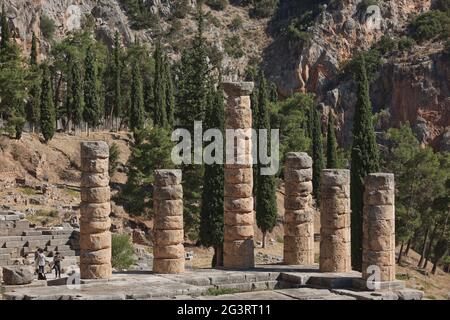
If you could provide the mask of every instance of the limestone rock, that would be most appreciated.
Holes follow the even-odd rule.
[[[6,266],[2,268],[3,281],[5,285],[22,285],[29,284],[33,281],[34,277],[33,272],[33,268],[29,266]]]

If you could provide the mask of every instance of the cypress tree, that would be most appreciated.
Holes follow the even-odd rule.
[[[175,124],[174,114],[175,110],[175,99],[173,82],[172,77],[171,67],[169,62],[168,61],[167,57],[165,57],[164,62],[164,82],[165,86],[166,108],[166,112],[168,124],[172,128]]]
[[[362,226],[363,208],[364,180],[367,174],[379,171],[379,155],[372,119],[372,110],[369,93],[369,85],[364,57],[363,56],[358,64],[355,76],[358,85],[357,94],[357,103],[355,109],[353,124],[353,142],[351,154],[351,208],[352,212],[351,219],[351,229],[352,265],[354,270],[361,271],[362,263]]]
[[[270,85],[270,101],[273,102],[273,103],[278,101],[278,90],[276,84],[273,82],[271,82]]]
[[[71,116],[70,121],[76,126],[80,125],[83,118],[83,107],[84,103],[83,94],[83,86],[81,65],[77,59],[74,59],[71,64],[70,75],[70,90],[71,96],[69,100],[68,112]]]
[[[44,64],[42,73],[41,96],[40,102],[41,124],[41,129],[44,139],[46,143],[53,137],[55,130],[55,126],[56,122],[55,117],[55,110],[53,98],[53,92],[51,82],[51,78],[50,71],[47,64]]]
[[[337,168],[337,144],[335,132],[334,117],[332,112],[330,108],[328,120],[327,137],[327,167],[328,169],[332,169]]]
[[[32,66],[37,64],[37,40],[34,32],[33,31],[32,36],[31,50],[30,57],[30,65],[32,65]]]
[[[9,43],[10,39],[10,33],[8,20],[4,4],[2,4],[1,21],[1,34],[0,49],[6,49]]]
[[[99,100],[98,95],[97,72],[97,68],[95,55],[92,46],[89,46],[87,50],[85,62],[84,92],[84,100],[83,119],[87,124],[87,132],[89,136],[89,129],[93,128],[99,124],[100,110]]]
[[[166,94],[166,89],[164,69],[164,60],[160,41],[158,41],[154,54],[155,66],[154,89],[154,124],[163,127],[167,127],[167,117]]]
[[[257,224],[263,234],[262,245],[265,248],[267,232],[271,232],[276,225],[277,215],[276,190],[275,178],[271,175],[262,175],[260,171],[258,171],[256,181],[257,181],[256,198],[256,216]],[[268,103],[267,83],[262,72],[261,71],[259,79],[258,100],[258,117],[257,121],[258,129],[267,129],[270,133],[270,127]],[[270,145],[268,145],[266,150],[270,150]],[[262,165],[257,168],[261,169]]]
[[[312,127],[312,148],[313,170],[313,177],[312,181],[313,185],[313,193],[315,197],[318,204],[320,204],[320,182],[322,171],[324,167],[323,148],[323,143],[320,114],[319,109],[312,107],[313,120]]]
[[[131,102],[129,118],[130,120],[130,129],[135,132],[142,130],[144,126],[144,110],[143,89],[141,71],[139,65],[139,61],[135,60],[133,64],[132,75],[131,94],[130,98]]]
[[[212,267],[219,267],[223,265],[223,230],[224,222],[223,218],[224,212],[223,204],[224,190],[224,171],[223,164],[215,164],[205,165],[205,169],[203,182],[202,205],[200,215],[200,226],[199,233],[200,243],[204,246],[208,247],[213,246],[214,250],[214,255],[212,263]],[[211,89],[209,96],[208,111],[205,120],[205,130],[214,128],[223,131],[224,127],[224,99],[222,91]]]
[[[30,82],[29,95],[28,100],[26,106],[26,119],[30,125],[33,133],[34,133],[36,124],[39,122],[40,106],[40,88],[41,84],[40,73],[40,69],[37,64],[37,51],[36,38],[33,32],[32,39],[32,44],[30,58]]]
[[[114,116],[117,118],[122,115],[122,110],[121,75],[121,70],[122,66],[121,61],[121,54],[119,33],[116,31],[115,35],[113,55],[114,69],[114,95],[113,99],[114,103],[111,118]]]

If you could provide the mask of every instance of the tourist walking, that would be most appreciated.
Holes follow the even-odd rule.
[[[61,261],[65,258],[58,252],[56,252],[54,257],[53,260],[53,268],[55,271],[55,278],[61,278]]]

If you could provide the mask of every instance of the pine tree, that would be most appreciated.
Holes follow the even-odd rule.
[[[121,77],[121,73],[122,65],[121,60],[120,37],[117,31],[115,35],[113,55],[114,69],[114,95],[113,102],[114,100],[114,105],[112,109],[112,113],[111,118],[115,117],[117,118],[122,115],[122,100]]]
[[[353,142],[351,154],[351,207],[352,211],[351,222],[352,230],[351,234],[352,260],[353,269],[361,272],[362,262],[362,226],[363,208],[364,180],[367,174],[373,173],[379,171],[379,156],[373,124],[372,117],[372,110],[369,93],[369,85],[364,57],[363,56],[357,68],[356,79],[358,85],[357,98],[353,123]]]
[[[312,147],[313,169],[313,180],[312,178],[313,186],[313,193],[318,204],[320,204],[320,182],[322,171],[324,167],[323,149],[322,126],[320,116],[320,111],[316,108],[313,107],[312,139]]]
[[[219,267],[223,265],[223,230],[224,222],[223,218],[224,210],[223,206],[224,188],[224,171],[223,164],[213,164],[209,165],[205,165],[205,170],[203,182],[202,205],[200,215],[200,227],[199,232],[200,244],[207,247],[214,246],[214,257],[212,263],[212,267]],[[223,131],[224,127],[224,98],[221,89],[216,92],[212,89],[209,97],[208,110],[205,121],[205,130],[214,128]]]
[[[34,32],[33,31],[32,36],[31,50],[30,57],[30,65],[32,65],[32,66],[37,64],[37,40]]]
[[[140,67],[138,61],[134,61],[133,65],[132,74],[131,94],[130,98],[131,102],[129,118],[130,120],[130,128],[133,132],[137,132],[143,129],[144,125],[144,110],[143,89],[141,72]]]
[[[98,95],[97,72],[97,68],[95,55],[92,45],[87,48],[85,63],[84,92],[84,100],[83,119],[87,124],[88,134],[89,136],[89,129],[93,128],[99,124],[100,110],[99,99]]]
[[[262,244],[263,248],[265,248],[267,232],[271,232],[276,225],[277,215],[276,190],[275,178],[271,175],[262,175],[259,169],[256,179],[257,183],[256,196],[256,218],[258,227],[261,229],[263,235]],[[258,120],[257,118],[258,129],[267,129],[270,133],[269,108],[268,103],[267,83],[263,74],[261,71],[259,78],[258,101]],[[266,146],[269,151],[271,146]],[[262,164],[258,167],[261,168]]]
[[[175,110],[175,99],[173,82],[172,75],[171,67],[169,62],[168,61],[167,57],[165,57],[164,60],[164,78],[166,102],[166,110],[167,120],[169,127],[173,127],[175,124],[174,114]]]
[[[154,89],[154,124],[163,127],[167,127],[167,122],[166,89],[164,67],[164,61],[163,54],[160,41],[158,41],[154,54],[155,66]]]
[[[0,20],[1,26],[1,34],[0,49],[6,49],[9,43],[10,39],[10,33],[8,20],[6,12],[5,6],[6,5],[2,4],[1,21]]]
[[[44,139],[46,143],[53,137],[55,130],[55,126],[56,122],[55,117],[55,110],[53,98],[53,92],[51,82],[51,78],[50,71],[47,64],[44,64],[42,68],[43,69],[42,74],[41,97],[40,102],[41,125],[41,129]]]
[[[330,108],[328,120],[327,137],[327,167],[328,169],[332,169],[337,168],[337,145],[335,132],[334,117],[332,112]]]

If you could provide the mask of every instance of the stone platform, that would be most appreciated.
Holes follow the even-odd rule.
[[[362,277],[359,272],[339,273],[318,273],[318,266],[305,267],[276,265],[259,265],[253,269],[245,271],[237,271],[210,269],[199,269],[176,275],[168,275],[154,274],[150,272],[135,272],[114,273],[109,280],[80,280],[78,288],[71,283],[67,286],[64,281],[45,283],[41,286],[15,287],[4,287],[3,299],[10,300],[128,300],[194,299],[207,300],[219,299],[240,300],[255,300],[259,299],[274,300],[282,299],[287,300],[400,300],[421,299],[424,294],[420,291],[409,289],[403,289],[395,291],[372,292],[353,289],[353,280]],[[230,289],[234,293],[216,296],[210,294],[220,291],[225,292]]]

